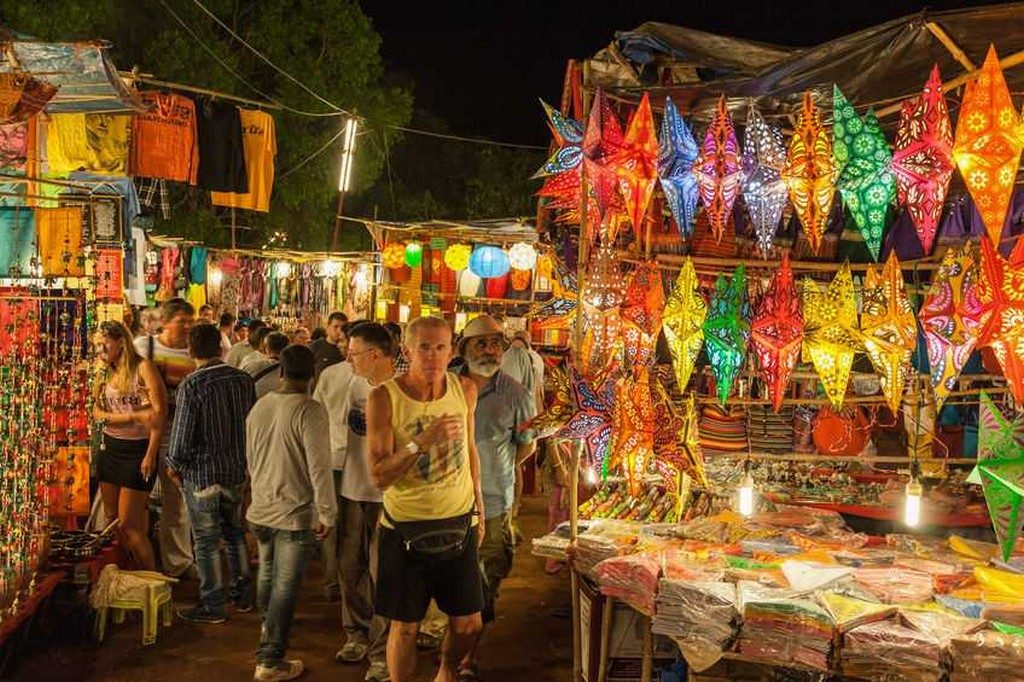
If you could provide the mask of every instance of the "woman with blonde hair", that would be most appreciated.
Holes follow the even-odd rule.
[[[102,365],[101,381],[97,383],[93,415],[102,425],[102,437],[96,472],[107,519],[120,519],[119,533],[125,548],[131,553],[138,569],[155,570],[154,552],[148,536],[149,526],[147,501],[156,479],[158,456],[166,415],[166,393],[163,381],[152,361],[142,358],[133,345],[131,334],[124,324],[112,320],[100,324],[97,345],[97,355]]]

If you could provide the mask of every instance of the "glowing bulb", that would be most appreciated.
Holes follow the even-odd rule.
[[[355,289],[359,291],[364,291],[368,288],[367,277],[365,270],[359,268],[353,276],[352,282]]]
[[[739,500],[738,510],[741,515],[747,517],[751,516],[754,512],[754,480],[748,468],[739,486]]]
[[[915,527],[920,523],[923,488],[915,475],[913,476],[906,486],[905,491],[904,521],[907,526],[911,527]]]
[[[286,261],[279,261],[277,264],[276,273],[276,277],[281,278],[286,278],[290,276],[292,269],[292,267],[290,263]]]
[[[341,268],[341,264],[337,261],[332,259],[323,261],[321,268],[322,276],[329,278],[337,277]]]
[[[358,124],[356,119],[351,117],[347,119],[344,130],[344,135],[342,151],[342,162],[339,177],[338,192],[346,192],[350,189],[354,157],[357,128]]]
[[[399,322],[403,324],[409,322],[410,312],[410,306],[406,304],[401,304],[399,307]]]
[[[464,329],[467,323],[467,314],[464,312],[458,312],[455,314],[454,331],[457,333],[461,333]]]
[[[380,299],[376,301],[375,314],[375,318],[382,321],[386,320],[387,314],[387,307],[388,303],[385,299]]]
[[[585,482],[590,486],[594,486],[598,485],[599,481],[598,473],[595,467],[588,467],[585,474]]]
[[[210,272],[210,282],[213,286],[218,287],[221,285],[223,278],[223,273],[220,269],[216,268],[212,268]]]

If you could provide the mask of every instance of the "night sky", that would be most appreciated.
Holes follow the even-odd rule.
[[[923,9],[923,3],[894,0],[847,0],[843,2],[762,2],[756,11],[741,11],[729,0],[618,2],[537,0],[443,0],[431,2],[396,2],[392,0],[363,0],[361,5],[383,38],[383,54],[388,68],[410,75],[415,82],[416,106],[444,118],[453,133],[482,136],[503,141],[546,145],[549,139],[538,97],[558,107],[567,59],[589,57],[612,41],[616,31],[630,30],[647,21],[659,21],[722,34],[790,46],[810,46]],[[937,10],[996,4],[992,2],[932,2],[927,7]]]

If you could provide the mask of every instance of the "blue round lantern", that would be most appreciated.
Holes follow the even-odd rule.
[[[469,268],[473,273],[482,278],[491,278],[504,276],[510,269],[510,261],[506,251],[496,246],[480,246],[475,249],[470,257]]]

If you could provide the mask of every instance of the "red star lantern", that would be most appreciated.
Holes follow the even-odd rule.
[[[836,188],[836,172],[830,139],[820,121],[820,116],[809,91],[804,96],[802,109],[795,132],[791,139],[786,161],[782,176],[789,190],[789,195],[808,238],[812,250],[816,255],[820,248],[831,210]]]
[[[720,242],[737,196],[740,191],[743,175],[740,163],[740,149],[731,117],[723,96],[719,99],[716,112],[706,133],[700,154],[694,164],[694,173],[699,189],[699,194],[717,242]]]
[[[618,179],[613,159],[621,152],[624,142],[621,126],[603,91],[599,88],[595,94],[582,144],[585,170],[590,188],[595,198],[600,219],[604,218],[615,202]],[[599,233],[595,229],[592,234]]]
[[[645,92],[639,106],[630,119],[620,150],[609,162],[614,166],[618,181],[618,187],[631,223],[638,238],[643,234],[643,223],[658,176],[657,169],[659,150],[658,140],[648,96]]]
[[[751,346],[758,360],[762,378],[766,385],[775,412],[780,409],[789,379],[800,354],[804,326],[800,303],[788,255],[783,258],[780,269],[774,274],[768,289],[757,302],[751,326]]]
[[[570,368],[570,385],[575,412],[554,435],[559,438],[584,440],[590,461],[600,466],[606,461],[612,434],[612,411],[615,400],[616,385],[611,372],[600,377],[593,383],[598,389],[593,388],[583,375]]]
[[[982,275],[979,279],[979,297],[986,310],[992,314],[980,335],[979,346],[990,346],[1000,365],[1015,399],[1020,405],[1024,400],[1024,240],[1018,240],[1008,260],[1002,257],[988,238],[981,238],[981,261]]]

